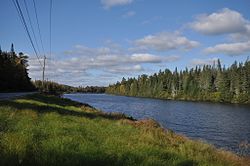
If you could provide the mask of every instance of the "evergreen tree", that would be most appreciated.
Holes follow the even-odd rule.
[[[0,91],[4,92],[5,91],[21,91],[34,90],[34,87],[30,80],[29,76],[28,75],[28,68],[27,70],[28,64],[28,57],[22,53],[21,54],[20,52],[18,57],[14,51],[14,47],[12,43],[11,47],[11,51],[10,52],[6,52],[0,51]]]
[[[222,67],[220,60],[216,60],[218,61],[212,65],[205,65],[201,68],[197,66],[189,70],[187,68],[182,71],[178,71],[176,67],[173,73],[167,68],[163,73],[160,69],[159,73],[156,73],[151,76],[143,75],[140,76],[136,79],[126,80],[124,77],[121,82],[114,85],[109,86],[106,90],[107,93],[111,93],[116,94],[134,96],[150,97],[170,99],[202,100],[205,101],[228,102],[237,103],[250,103],[250,62],[248,58],[245,63],[238,64],[237,62],[233,63],[229,68]]]
[[[12,42],[11,46],[11,50],[10,51],[13,55],[15,53],[14,48],[14,44]]]

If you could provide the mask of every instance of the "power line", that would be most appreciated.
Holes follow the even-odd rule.
[[[14,6],[15,6],[19,15],[19,19],[20,18],[22,23],[23,23],[24,28],[27,34],[32,46],[36,56],[41,66],[42,66],[42,65],[39,58],[37,51],[34,45],[33,41],[29,32],[28,27],[23,14],[20,6],[18,0],[14,0],[16,1],[13,0]]]
[[[30,25],[33,35],[33,37],[34,37],[37,48],[39,54],[41,55],[39,47],[35,33],[31,19],[29,11],[27,5],[26,0],[24,0],[24,1],[26,12],[28,16],[28,18]]]
[[[15,0],[12,0],[13,3],[17,11],[19,18],[20,19],[22,24],[24,28],[25,31],[25,26],[23,21],[21,17],[20,11],[19,11],[17,6],[15,2]]]
[[[52,0],[50,0],[50,23],[49,27],[50,25],[49,31],[50,29],[50,35],[49,33],[50,37],[49,41],[50,40],[49,44],[50,46],[49,45],[50,49],[49,47],[50,51],[50,59],[51,57],[51,35],[52,29],[51,31],[51,26],[52,22],[51,24],[52,20]]]
[[[19,4],[18,0],[12,0],[12,2],[13,2],[19,16],[23,25],[24,25],[24,28],[27,34],[32,46],[38,60],[41,66],[42,66],[42,62],[41,64],[37,51],[35,47],[32,39],[28,29],[27,24],[24,17],[23,13]]]
[[[41,34],[41,32],[38,18],[37,10],[35,0],[33,0],[33,3],[35,11],[36,20],[39,34],[40,40],[42,47],[44,55],[45,55],[45,52],[42,39]]]
[[[43,64],[42,71],[43,69],[42,74],[42,79],[43,81],[42,82],[44,87],[44,81],[45,71],[45,67],[46,63],[45,65],[46,60],[45,51],[43,44],[42,37],[41,38],[41,33],[38,17],[37,10],[35,0],[33,0],[33,3],[35,11],[36,20],[39,34],[41,44],[44,55],[43,60]]]

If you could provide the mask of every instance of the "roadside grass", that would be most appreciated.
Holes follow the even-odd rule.
[[[193,165],[212,166],[248,165],[247,161],[229,152],[218,150],[211,146],[198,141],[193,141],[170,131],[160,128],[158,124],[152,120],[147,120],[137,121],[122,114],[107,114],[93,108],[86,104],[77,103],[73,101],[52,96],[42,95],[36,94],[14,100],[6,101],[0,101],[0,165],[8,166],[21,165],[38,165],[59,165],[57,166],[76,165],[150,165],[155,166],[160,165],[189,166]]]

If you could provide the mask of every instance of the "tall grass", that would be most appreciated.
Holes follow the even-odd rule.
[[[216,166],[245,165],[248,163],[235,155],[228,152],[217,150],[212,146],[199,142],[195,142],[166,130],[161,129],[156,123],[151,120],[137,121],[120,114],[105,114],[89,106],[71,101],[67,99],[63,99],[51,96],[39,95],[31,95],[27,97],[10,101],[0,101],[0,165],[7,165],[56,165],[60,166],[73,165],[151,165],[163,165],[186,166],[193,165]]]

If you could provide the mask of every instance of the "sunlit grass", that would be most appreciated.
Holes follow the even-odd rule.
[[[152,121],[134,121],[119,114],[105,114],[88,106],[65,99],[61,99],[53,96],[35,95],[30,96],[12,101],[0,101],[0,164],[4,165],[99,165],[174,165],[178,166],[185,165],[200,165],[213,166],[220,165],[224,166],[237,165],[245,165],[248,163],[243,163],[242,159],[228,152],[220,151],[209,145],[198,142],[192,141],[184,137],[177,135],[172,132],[161,129],[157,124]]]

